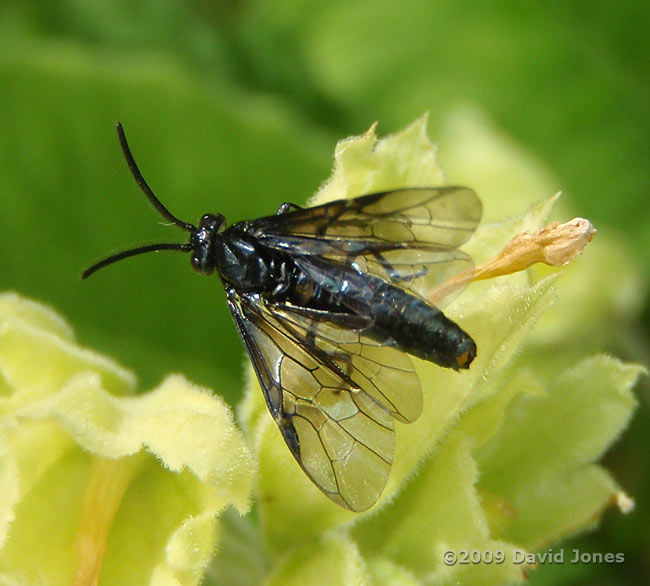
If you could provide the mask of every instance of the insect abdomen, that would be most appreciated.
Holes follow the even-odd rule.
[[[456,369],[468,367],[476,355],[476,345],[469,335],[434,306],[388,283],[382,283],[376,290],[375,300],[370,305],[376,327],[383,332],[389,334],[403,351],[442,366]]]

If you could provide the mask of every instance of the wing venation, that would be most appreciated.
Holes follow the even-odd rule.
[[[232,289],[227,292],[229,305],[254,367],[271,413],[279,427],[290,450],[309,478],[334,502],[354,511],[364,511],[374,504],[382,493],[389,475],[394,453],[394,423],[388,408],[332,365],[334,358],[326,356],[324,350],[304,339],[297,338],[293,328],[287,329],[282,317],[268,308],[262,299],[254,295],[239,295]]]

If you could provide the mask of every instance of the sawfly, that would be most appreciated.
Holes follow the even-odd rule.
[[[115,253],[86,269],[83,278],[110,264],[132,256],[160,250],[188,251],[193,268],[203,275],[217,273],[224,288],[229,309],[255,371],[270,412],[293,456],[313,483],[334,502],[353,511],[365,511],[377,501],[387,482],[393,459],[395,441],[394,420],[407,424],[417,419],[422,409],[422,389],[409,354],[451,369],[467,369],[476,355],[476,342],[460,327],[426,299],[427,293],[454,274],[472,267],[472,259],[458,248],[472,235],[481,217],[481,202],[471,189],[457,186],[400,188],[305,208],[284,202],[276,214],[227,226],[223,214],[204,214],[197,225],[179,220],[159,201],[142,176],[131,153],[121,124],[117,124],[119,141],[132,175],[153,206],[166,220],[190,233],[188,242],[151,244]]]

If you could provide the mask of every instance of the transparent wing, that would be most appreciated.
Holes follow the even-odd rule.
[[[435,188],[412,188],[367,195],[348,200],[340,200],[319,206],[262,218],[254,222],[259,241],[269,247],[299,255],[313,255],[355,265],[360,271],[370,273],[423,297],[431,290],[461,271],[471,271],[473,267],[471,259],[466,253],[457,250],[473,233],[481,217],[482,206],[474,191],[468,188],[451,186]]]
[[[422,397],[421,384],[408,355],[396,348],[393,338],[377,339],[377,332],[373,332],[373,324],[362,317],[282,304],[272,304],[268,308],[287,332],[324,361],[332,361],[331,369],[338,370],[355,386],[362,389],[399,421],[409,423],[415,421],[422,412]]]
[[[322,205],[258,219],[254,223],[268,233],[279,235],[292,234],[309,238],[315,236],[334,242],[341,239],[354,243],[354,241],[412,242],[427,243],[455,248],[463,244],[473,232],[480,219],[482,209],[480,201],[473,190],[465,187],[447,186],[443,187],[424,187],[401,189],[366,195],[351,199],[339,200]]]
[[[227,290],[228,303],[255,370],[271,414],[278,425],[288,447],[306,474],[331,500],[344,507],[358,512],[366,510],[377,501],[386,484],[392,464],[394,449],[394,423],[388,411],[363,388],[359,388],[323,353],[311,346],[309,340],[299,340],[293,337],[258,296],[238,296],[234,290]]]

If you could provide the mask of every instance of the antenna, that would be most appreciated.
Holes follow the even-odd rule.
[[[175,217],[162,203],[153,192],[139,170],[130,149],[121,123],[117,122],[116,127],[121,148],[128,166],[136,182],[146,196],[149,201],[162,216],[175,225],[191,233],[196,232],[197,228],[192,224],[183,221]],[[92,265],[82,273],[82,279],[85,279],[100,269],[123,259],[142,254],[162,250],[174,250],[186,252],[193,250],[190,243],[156,243],[118,252],[103,259]]]
[[[194,225],[184,222],[175,217],[162,203],[153,192],[142,175],[135,161],[130,149],[121,123],[117,122],[116,127],[120,144],[128,166],[136,182],[145,194],[151,203],[161,215],[174,224],[190,232],[197,230]]]
[[[123,259],[142,254],[162,250],[174,250],[187,252],[192,250],[191,244],[185,243],[181,244],[171,243],[156,243],[118,252],[99,261],[91,266],[82,273],[82,279],[85,279],[100,269]]]

